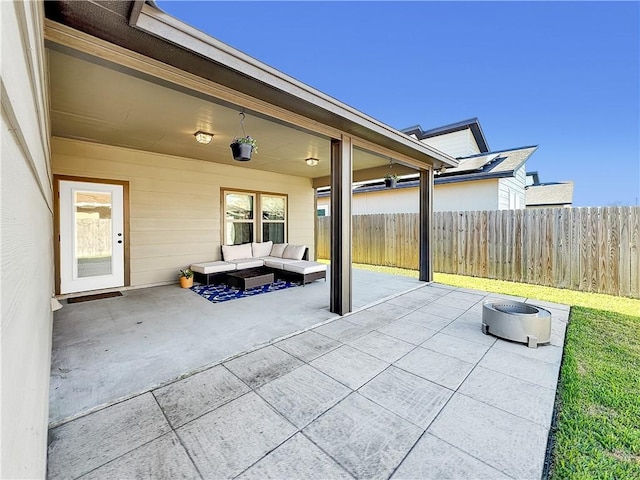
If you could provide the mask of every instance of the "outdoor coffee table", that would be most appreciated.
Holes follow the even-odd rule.
[[[262,268],[251,268],[231,272],[227,274],[227,284],[232,287],[238,288],[245,291],[246,289],[266,285],[274,282],[274,273],[268,269]]]

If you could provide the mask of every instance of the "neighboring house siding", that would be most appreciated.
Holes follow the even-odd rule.
[[[352,198],[352,214],[357,215],[380,214],[405,213],[419,213],[419,192],[418,188],[399,188],[397,189],[389,189],[363,193],[355,193]],[[318,207],[324,207],[327,211],[326,216],[331,215],[330,208],[331,202],[330,197],[320,197],[318,200]]]
[[[419,197],[417,188],[406,188],[393,190],[391,189],[374,192],[361,193],[353,195],[353,203],[352,207],[354,215],[359,215],[383,213],[418,213],[419,209]]]
[[[463,211],[486,210],[496,210],[498,207],[498,181],[494,179],[487,179],[485,180],[471,181],[437,185],[434,188],[434,211]]]
[[[2,205],[1,292],[2,327],[1,332],[1,443],[0,478],[44,478],[46,473],[47,430],[52,328],[51,299],[54,287],[52,195],[49,158],[48,97],[44,71],[43,2],[1,2],[2,86],[2,117],[0,201]]]
[[[516,170],[514,177],[503,178],[499,180],[499,190],[498,209],[502,210],[511,209],[524,209],[526,206],[525,193],[526,171],[526,164]]]
[[[462,211],[485,210],[497,210],[498,201],[498,182],[495,178],[477,181],[438,185],[434,186],[434,211]],[[354,215],[398,213],[419,213],[419,188],[414,188],[405,188],[389,189],[364,193],[354,193],[352,207]],[[318,207],[327,207],[327,215],[330,215],[330,197],[320,197],[318,201]]]
[[[462,157],[476,154],[480,152],[470,129],[466,129],[425,139],[421,141],[431,146],[454,157]]]
[[[54,174],[128,181],[130,197],[130,275],[132,287],[177,281],[177,270],[194,263],[220,259],[221,229],[221,188],[272,192],[288,195],[288,243],[305,244],[310,247],[310,259],[314,254],[314,192],[309,179],[166,155],[76,141],[55,138],[51,141]]]

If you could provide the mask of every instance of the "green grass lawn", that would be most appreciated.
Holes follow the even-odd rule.
[[[640,300],[517,283],[436,273],[434,281],[460,287],[572,305],[558,389],[557,421],[553,433],[552,465],[550,475],[552,479],[640,479]],[[361,268],[387,273],[418,277],[418,271],[354,264],[355,268]]]
[[[617,313],[575,306],[571,312],[558,390],[558,411],[551,471],[553,479],[640,479],[640,318]]]

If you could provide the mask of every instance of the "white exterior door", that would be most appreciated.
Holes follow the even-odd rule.
[[[60,181],[60,285],[62,294],[115,287],[124,286],[124,222],[123,189],[122,185],[67,181]]]

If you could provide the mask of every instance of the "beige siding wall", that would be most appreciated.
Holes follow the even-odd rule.
[[[434,211],[463,211],[486,210],[494,210],[498,208],[498,181],[494,179],[487,179],[475,181],[445,184],[438,185],[434,187]]]
[[[434,186],[434,211],[455,211],[494,210],[498,208],[498,181],[494,179],[440,185]],[[387,189],[375,192],[359,193],[353,195],[353,215],[400,213],[419,213],[419,188],[410,188]],[[318,207],[326,206],[328,215],[330,215],[330,197],[318,198]]]
[[[51,299],[53,292],[52,195],[49,162],[47,94],[44,71],[43,18],[43,2],[0,2],[2,112],[0,193],[2,228],[0,258],[1,290],[1,443],[0,478],[44,478],[46,470],[47,427],[52,323]]]
[[[421,141],[437,149],[454,157],[460,157],[472,155],[479,153],[479,149],[469,128],[463,130],[442,135],[423,140]]]
[[[176,281],[178,270],[193,263],[220,259],[221,231],[221,188],[274,192],[288,195],[288,243],[305,244],[310,247],[310,259],[314,254],[314,193],[310,179],[258,171],[251,169],[84,142],[56,138],[52,139],[52,161],[54,174],[128,181],[130,194],[130,258],[131,286],[139,286]]]
[[[400,189],[390,189],[372,192],[354,194],[352,206],[353,215],[362,215],[384,213],[418,213],[419,207],[419,203],[418,188],[404,188]],[[330,197],[323,197],[318,199],[318,207],[326,206],[327,210],[327,215],[330,215]]]
[[[526,208],[525,190],[526,174],[526,163],[516,171],[514,177],[503,178],[499,180],[499,202],[497,208],[502,210],[511,209],[522,209]]]

